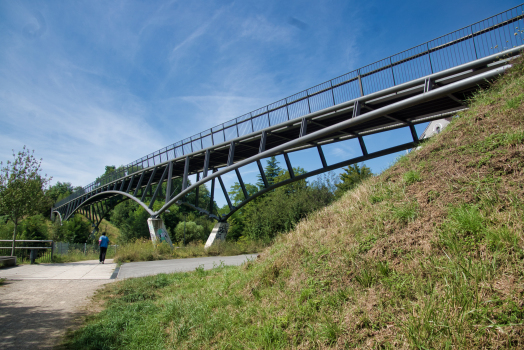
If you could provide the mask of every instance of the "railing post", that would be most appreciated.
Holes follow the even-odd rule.
[[[334,90],[332,80],[330,80],[331,89],[332,93],[333,101],[333,106],[337,105],[336,104],[334,94]]]
[[[429,61],[431,70],[432,75],[434,73],[432,63],[430,54],[429,45],[430,44],[426,43],[428,56]]]
[[[476,59],[478,59],[478,55],[476,47],[475,38],[473,31],[472,25],[471,24],[470,29],[472,37],[473,45],[474,45],[475,55]]]
[[[360,73],[360,69],[357,70],[359,84],[361,96],[364,96],[363,86],[361,77]]]
[[[390,63],[392,75],[394,85],[393,83],[393,85],[396,86],[396,83],[394,73],[392,61],[391,56],[390,57]]]

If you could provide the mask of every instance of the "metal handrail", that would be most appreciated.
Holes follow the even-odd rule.
[[[85,187],[56,203],[56,207],[102,186],[142,169],[206,149],[231,140],[289,120],[297,119],[304,115],[394,86],[465,63],[469,62],[524,44],[523,32],[519,27],[509,28],[514,23],[524,19],[524,3],[508,10],[427,42],[365,66],[275,102],[158,150],[116,170],[112,173],[101,177]]]

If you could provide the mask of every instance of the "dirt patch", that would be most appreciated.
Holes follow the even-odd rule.
[[[51,349],[59,343],[66,330],[78,324],[81,320],[81,316],[88,314],[98,307],[90,299],[97,289],[104,285],[115,280],[6,280],[0,287],[0,348],[5,350],[10,349]]]

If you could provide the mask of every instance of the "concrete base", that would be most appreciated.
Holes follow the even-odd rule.
[[[224,241],[225,241],[227,234],[229,226],[229,223],[225,222],[219,222],[217,223],[216,223],[205,245],[206,249],[210,247],[216,242],[219,240]]]
[[[150,218],[146,221],[148,221],[148,225],[152,242],[155,246],[158,243],[167,242],[173,249],[173,245],[162,219],[158,218]]]
[[[0,267],[6,266],[4,267],[12,266],[16,266],[16,257],[14,256],[0,256]]]

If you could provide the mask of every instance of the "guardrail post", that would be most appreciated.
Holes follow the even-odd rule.
[[[364,96],[363,86],[361,77],[360,72],[360,70],[357,70],[359,84],[361,96]]]

